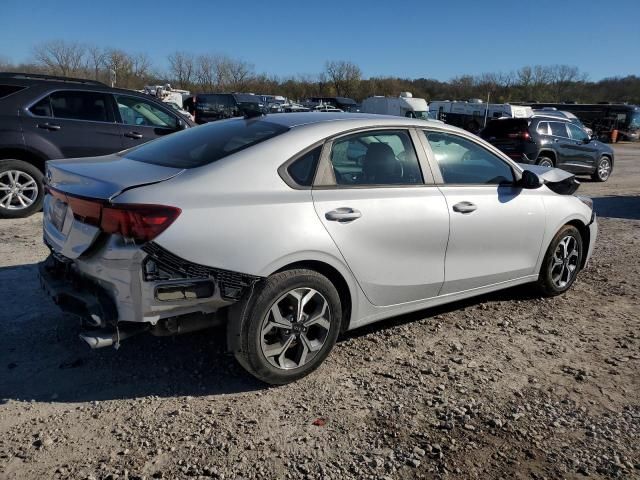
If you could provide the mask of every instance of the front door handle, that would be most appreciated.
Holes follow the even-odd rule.
[[[124,136],[130,138],[135,139],[139,139],[143,138],[143,135],[137,132],[133,131],[132,132],[128,132],[124,134]]]
[[[334,210],[330,211],[325,214],[325,218],[330,221],[337,221],[342,223],[345,222],[349,222],[359,218],[363,215],[359,210],[353,209],[349,207],[342,207]]]
[[[42,123],[44,124],[37,124],[37,127],[43,129],[49,130],[52,131],[56,131],[61,129],[61,126],[59,125],[47,123]]]
[[[458,203],[453,206],[453,210],[456,212],[463,213],[463,214],[470,213],[476,210],[477,206],[476,205],[472,203],[467,201],[463,201],[463,202]]]

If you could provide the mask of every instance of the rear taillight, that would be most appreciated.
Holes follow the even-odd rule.
[[[168,206],[156,205],[123,204],[112,206],[104,206],[102,210],[102,218],[100,224],[100,228],[105,232],[111,234],[119,234],[126,238],[131,238],[137,241],[146,242],[155,238],[171,225],[182,211],[178,208]]]
[[[161,205],[133,204],[120,204],[114,205],[102,200],[78,197],[70,195],[51,187],[45,187],[47,193],[67,203],[77,220],[98,227],[106,233],[119,235],[140,242],[146,242],[155,238],[174,222],[181,212],[179,208]]]
[[[511,133],[507,135],[508,138],[526,140],[524,141],[528,141],[532,138],[531,137],[528,131],[522,131],[515,133]]]

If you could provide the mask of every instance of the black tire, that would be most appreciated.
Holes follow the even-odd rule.
[[[537,158],[537,165],[552,167],[554,167],[555,163],[553,159],[549,157],[543,155]]]
[[[263,382],[274,385],[283,385],[299,379],[309,374],[319,367],[331,351],[338,337],[342,320],[342,308],[339,296],[333,284],[324,276],[315,271],[303,269],[295,269],[275,274],[260,282],[237,303],[230,310],[228,327],[228,345],[239,363],[252,375]],[[315,326],[322,335],[319,348],[306,363],[286,369],[273,364],[267,357],[263,350],[263,324],[273,318],[271,312],[276,303],[285,301],[288,291],[305,288],[314,290],[322,296],[317,298],[317,306],[323,299],[329,308],[329,330]],[[301,337],[302,333],[280,328],[272,328],[269,334],[281,339],[282,343],[286,344],[284,337],[295,337],[288,352],[296,349],[300,350],[305,348],[305,343]],[[301,363],[301,353],[297,360],[284,359],[286,362]],[[305,339],[310,335],[304,330]],[[277,308],[282,311],[280,303]],[[272,361],[279,363],[280,359]]]
[[[582,237],[578,229],[571,225],[565,225],[560,229],[551,242],[544,256],[537,285],[541,293],[545,296],[555,296],[563,293],[571,287],[575,280],[582,264],[583,252],[583,242]],[[567,238],[572,238],[575,244],[569,243],[569,245],[574,245],[577,251],[577,255],[571,257],[569,261],[562,260],[563,264],[558,264],[558,259],[556,252],[559,248],[560,243]],[[562,268],[561,280],[565,280],[564,273],[569,272],[566,276],[566,282],[558,282],[558,274]],[[575,267],[573,271],[568,269],[569,265]]]
[[[610,158],[606,156],[602,156],[598,161],[596,165],[596,169],[592,175],[592,180],[599,182],[606,182],[610,176],[613,168]]]
[[[13,218],[22,218],[30,216],[41,209],[44,195],[43,186],[43,174],[38,168],[31,164],[21,160],[13,159],[0,160],[0,218],[6,219]],[[15,195],[3,203],[2,202],[10,192],[7,188],[9,187],[13,188],[10,182],[10,177],[15,177],[16,172],[20,173],[18,179],[23,186],[28,184],[31,178],[35,183],[36,190],[21,190],[13,191],[15,194],[20,193],[29,197],[33,196],[31,205],[22,207],[18,197]],[[29,184],[28,189],[35,184]]]

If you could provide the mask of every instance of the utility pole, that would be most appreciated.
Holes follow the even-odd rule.
[[[110,77],[111,85],[112,89],[115,85],[116,83],[116,73],[115,69],[111,68],[110,71]]]

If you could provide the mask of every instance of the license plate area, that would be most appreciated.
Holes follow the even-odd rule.
[[[53,198],[49,212],[50,220],[52,224],[57,230],[61,232],[63,228],[68,206],[64,201],[58,198]]]

